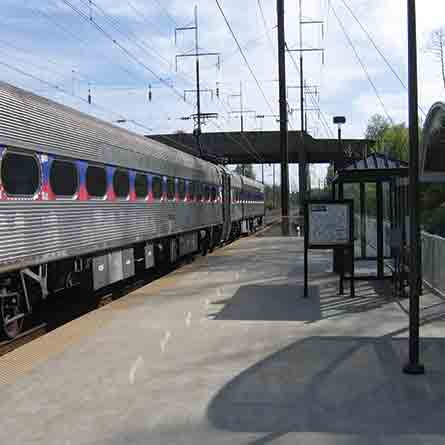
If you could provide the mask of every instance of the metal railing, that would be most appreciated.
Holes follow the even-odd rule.
[[[445,238],[425,232],[421,232],[422,250],[422,268],[423,280],[427,286],[436,292],[444,296],[445,296]]]

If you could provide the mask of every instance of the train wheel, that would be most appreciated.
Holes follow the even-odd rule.
[[[24,322],[23,309],[22,311],[23,305],[22,296],[18,293],[13,293],[9,294],[5,292],[4,294],[0,296],[0,318],[2,334],[9,339],[14,339],[22,331]]]

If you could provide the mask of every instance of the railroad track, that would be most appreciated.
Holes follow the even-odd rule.
[[[13,351],[19,347],[25,344],[42,336],[47,333],[47,326],[45,322],[41,324],[21,333],[18,337],[13,340],[8,340],[0,342],[0,357],[8,353]]]

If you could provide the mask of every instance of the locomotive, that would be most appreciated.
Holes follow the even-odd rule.
[[[131,277],[140,271],[175,263],[179,258],[196,253],[206,254],[209,250],[262,224],[265,211],[263,185],[251,179],[231,173],[226,167],[211,163],[6,83],[0,82],[0,328],[4,336],[12,339],[22,331],[24,321],[38,302],[59,291],[76,286],[85,286],[97,290]]]

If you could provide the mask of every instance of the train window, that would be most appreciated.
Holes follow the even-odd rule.
[[[173,178],[167,178],[167,199],[172,200],[175,198],[175,183]]]
[[[86,182],[88,194],[94,197],[99,197],[101,198],[105,196],[107,188],[106,172],[104,168],[92,165],[87,168],[86,178]]]
[[[188,192],[189,198],[190,200],[194,200],[195,196],[195,182],[190,181],[188,185]]]
[[[178,179],[178,191],[179,199],[181,200],[185,199],[186,191],[185,184],[185,180],[181,179]]]
[[[217,195],[216,187],[212,186],[214,187],[211,187],[211,201],[214,202],[216,201]]]
[[[3,157],[1,165],[1,175],[3,187],[8,195],[18,195],[22,196],[27,195],[32,196],[37,192],[40,184],[39,173],[39,166],[37,160],[32,156],[16,153],[11,153],[7,152]]]
[[[148,183],[147,176],[144,174],[137,173],[135,176],[135,193],[137,198],[144,199],[147,197],[148,191]]]
[[[114,173],[113,178],[113,188],[115,193],[118,198],[127,198],[129,194],[130,190],[130,186],[129,175],[127,171],[117,169]]]
[[[55,160],[51,165],[50,175],[49,179],[51,188],[56,196],[73,196],[77,192],[78,186],[78,175],[76,165],[72,162],[57,160]]]
[[[156,176],[155,175],[152,179],[152,188],[153,198],[156,199],[160,199],[162,196],[162,181],[160,177]]]

